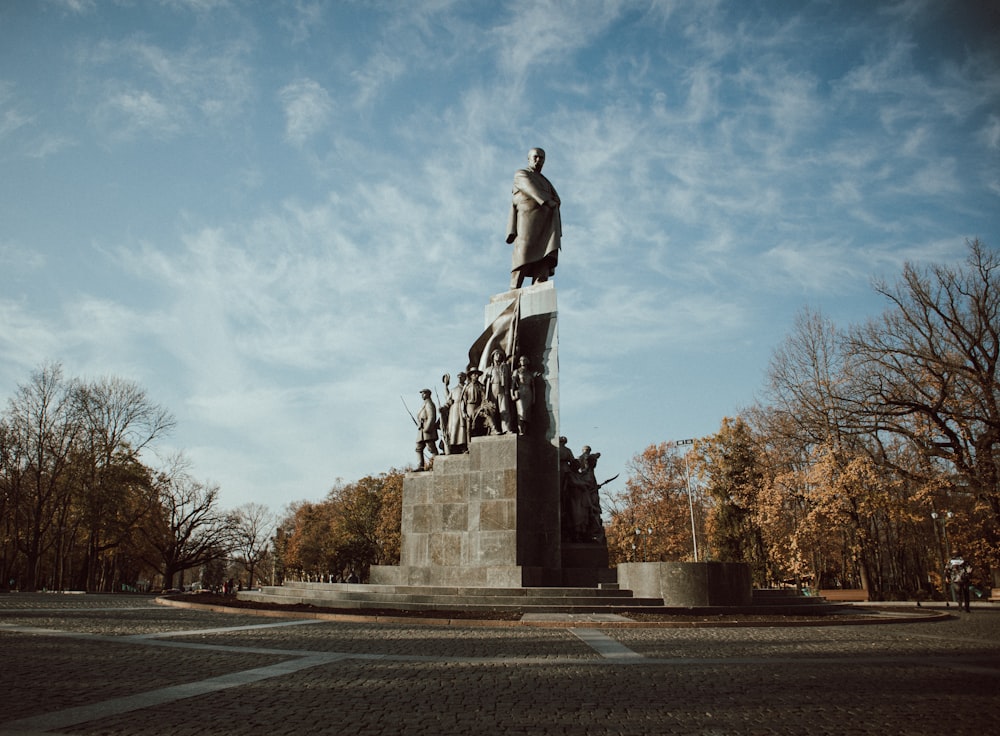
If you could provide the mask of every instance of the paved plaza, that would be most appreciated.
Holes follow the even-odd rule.
[[[620,628],[549,626],[351,622],[280,618],[165,607],[146,597],[4,593],[0,598],[0,734],[146,735],[225,734],[427,734],[881,734],[986,734],[1000,731],[1000,609],[983,606],[938,622],[786,627]]]

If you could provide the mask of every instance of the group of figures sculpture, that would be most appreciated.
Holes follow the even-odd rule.
[[[594,453],[589,446],[585,445],[580,455],[576,458],[567,445],[567,438],[563,436],[559,438],[559,459],[560,473],[562,536],[564,542],[588,543],[605,541],[605,534],[601,515],[600,488],[618,477],[617,475],[601,483],[597,481],[595,472],[600,453]]]
[[[421,390],[422,405],[414,420],[418,429],[416,450],[418,457],[417,470],[426,470],[426,455],[467,453],[470,437],[516,433],[524,436],[529,432],[531,412],[535,402],[536,382],[542,375],[531,370],[529,357],[521,356],[515,370],[501,349],[493,349],[486,372],[473,365],[457,374],[458,384],[452,388],[450,374],[442,376],[446,398],[440,402],[440,410],[433,402],[431,389]]]
[[[430,389],[421,390],[422,405],[414,420],[418,430],[416,447],[418,472],[429,469],[428,460],[439,454],[466,453],[472,437],[514,433],[525,436],[531,432],[531,418],[542,374],[534,372],[527,356],[506,355],[503,349],[494,348],[484,369],[472,364],[465,371],[457,373],[457,385],[451,387],[451,375],[442,376],[445,398],[435,403]],[[513,245],[510,290],[521,289],[529,277],[532,284],[544,282],[554,275],[561,246],[561,201],[553,185],[542,173],[546,155],[542,148],[533,148],[528,152],[528,166],[515,172],[506,242]],[[578,458],[566,445],[566,437],[560,437],[559,460],[563,541],[580,543],[605,542],[599,494],[600,488],[614,478],[598,484],[594,471],[600,455],[586,445]]]

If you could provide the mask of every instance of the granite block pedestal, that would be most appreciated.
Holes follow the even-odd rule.
[[[540,587],[561,585],[558,466],[556,448],[542,439],[512,435],[472,438],[468,454],[437,456],[431,471],[409,473],[404,477],[400,566],[373,566],[370,571],[371,584],[468,587]]]

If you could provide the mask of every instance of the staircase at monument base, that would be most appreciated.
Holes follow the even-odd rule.
[[[267,586],[258,591],[241,591],[239,599],[260,602],[294,604],[309,604],[319,607],[352,610],[467,611],[493,612],[514,611],[545,613],[568,613],[634,610],[662,606],[662,599],[636,597],[629,591],[601,588],[530,588],[470,588],[439,586],[422,586],[295,582],[287,581],[281,586]]]
[[[240,591],[239,600],[291,605],[306,604],[343,613],[362,610],[433,611],[552,613],[651,613],[704,616],[738,614],[765,615],[823,615],[845,610],[850,606],[831,603],[820,597],[806,596],[795,590],[754,590],[752,604],[748,606],[665,606],[662,598],[636,597],[632,591],[609,588],[472,588],[437,586],[383,585],[286,581],[282,586],[267,586],[257,591]]]

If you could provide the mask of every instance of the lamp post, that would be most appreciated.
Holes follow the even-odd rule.
[[[932,511],[930,515],[934,523],[935,534],[939,551],[942,555],[941,559],[941,567],[943,583],[943,590],[946,606],[948,606],[949,590],[951,588],[951,598],[957,603],[955,597],[955,592],[947,578],[947,562],[951,557],[951,552],[950,543],[948,535],[947,524],[954,516],[953,512],[947,510],[941,514],[936,511]],[[942,554],[941,537],[943,537],[944,543],[944,552]],[[938,524],[940,524],[941,530],[940,535],[938,531]]]
[[[648,561],[648,536],[652,533],[652,529],[650,526],[645,533],[647,538],[643,539],[644,530],[639,527],[635,527],[635,542],[632,546],[634,551],[636,549],[636,558],[638,555],[638,551],[641,546],[642,553],[642,561],[644,562]]]
[[[634,533],[636,542],[631,545],[634,552],[634,556],[637,557],[637,550],[641,544],[642,552],[643,562],[648,562],[648,543],[653,531],[652,526],[646,528],[645,533],[641,527],[635,527]],[[643,534],[645,534],[645,538],[643,540]]]
[[[689,464],[687,453],[684,454],[685,465],[685,474],[686,488],[688,497],[692,536],[693,552],[694,562],[698,562],[699,560],[696,532],[695,518],[693,504],[693,497],[691,488]],[[676,447],[687,445],[693,445],[695,439],[687,439],[674,442],[673,445]]]

